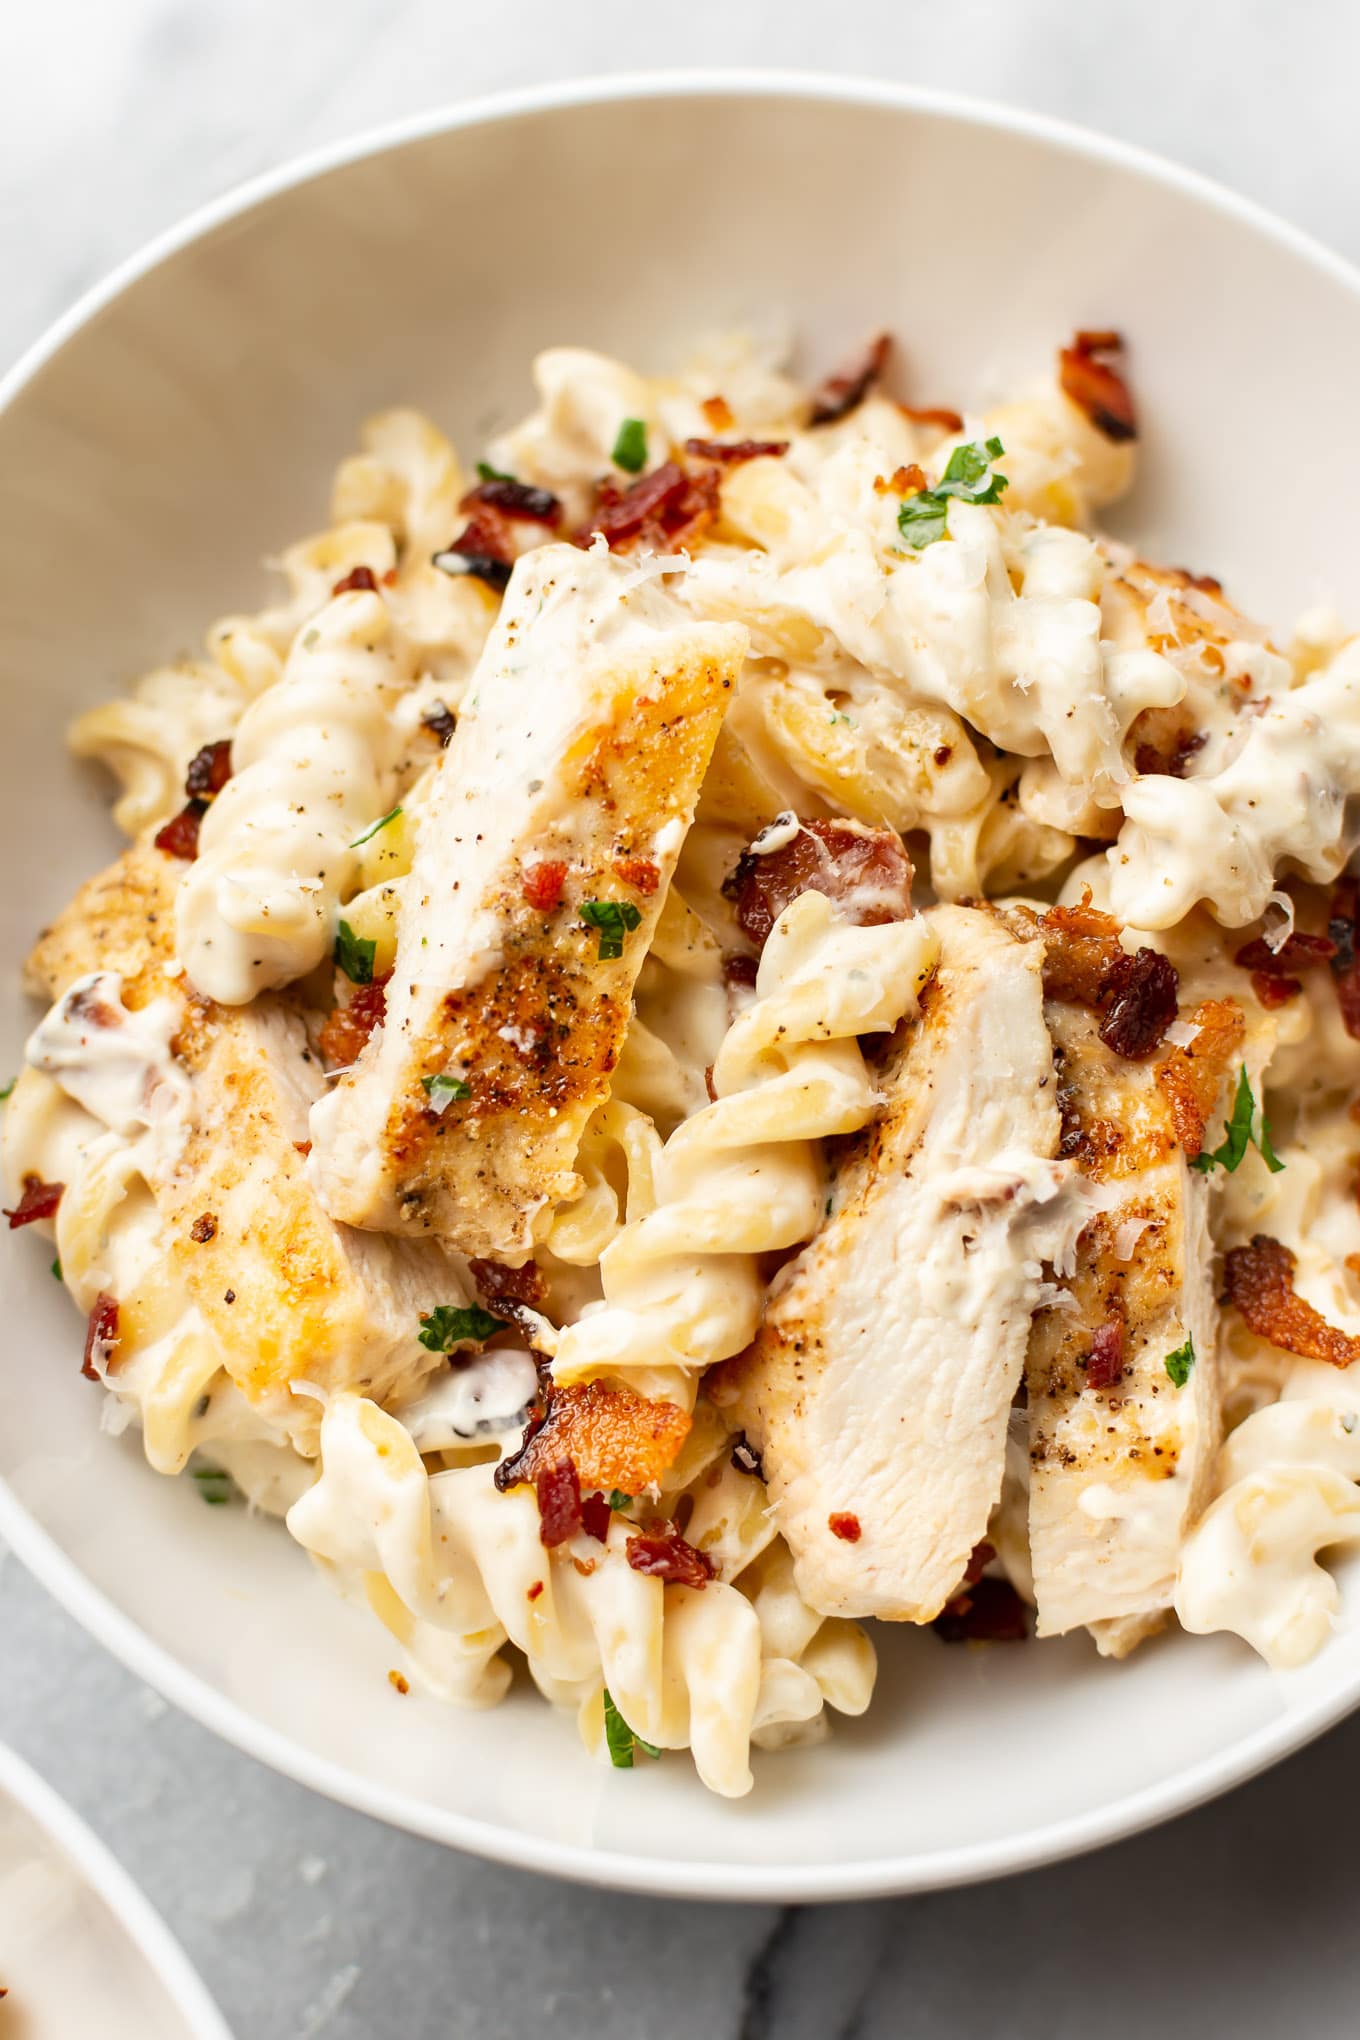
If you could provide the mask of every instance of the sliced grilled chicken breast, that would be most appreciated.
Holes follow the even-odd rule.
[[[520,1258],[533,1246],[536,1220],[580,1187],[573,1165],[588,1116],[606,1094],[629,1017],[631,998],[746,646],[741,627],[693,624],[665,588],[656,565],[614,557],[597,547],[546,546],[520,559],[420,825],[417,853],[405,890],[384,1026],[312,1116],[311,1174],[330,1213],[352,1225],[433,1234],[471,1255]]]
[[[1002,1488],[1008,1419],[1044,1277],[1043,1263],[1064,1253],[1081,1221],[1067,1165],[1055,1161],[1060,1132],[1050,1039],[1044,1022],[1039,943],[1019,940],[986,910],[941,906],[929,914],[941,940],[941,964],[885,1080],[884,1111],[838,1179],[833,1215],[781,1284],[750,1354],[734,1370],[738,1414],[761,1458],[780,1529],[793,1551],[799,1591],[817,1612],[922,1622],[933,1619],[957,1585]]]
[[[1158,1062],[1126,1061],[1099,1040],[1100,1015],[1083,1005],[1050,1000],[1046,1011],[1057,1057],[1065,1141],[1095,1191],[1098,1207],[1077,1241],[1075,1272],[1063,1282],[1064,1294],[1036,1317],[1027,1363],[1031,1461],[1030,1546],[1040,1635],[1089,1625],[1102,1652],[1121,1656],[1154,1627],[1171,1603],[1182,1536],[1208,1499],[1220,1428],[1208,1179],[1190,1168]]]
[[[285,995],[265,995],[241,1009],[220,1007],[194,993],[172,967],[175,890],[184,866],[145,845],[128,851],[110,870],[90,881],[38,943],[27,965],[29,989],[57,1003],[34,1037],[29,1057],[109,1125],[149,1121],[155,1132],[152,1190],[192,1293],[222,1347],[223,1362],[240,1387],[257,1400],[301,1380],[326,1388],[353,1387],[378,1397],[403,1391],[441,1361],[419,1344],[420,1312],[467,1298],[456,1267],[433,1243],[384,1240],[337,1225],[323,1209],[305,1173],[306,1115],[324,1080],[300,1016]],[[297,1403],[300,1419],[315,1406]]]

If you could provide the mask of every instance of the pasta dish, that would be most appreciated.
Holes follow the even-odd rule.
[[[76,722],[71,748],[109,767],[127,847],[39,936],[26,977],[44,1007],[3,1111],[10,1226],[46,1236],[86,1331],[72,1346],[109,1431],[136,1424],[151,1467],[280,1517],[332,1584],[391,1632],[394,1687],[489,1706],[520,1670],[619,1769],[681,1749],[716,1793],[748,1791],[752,1751],[813,1740],[871,1701],[874,1621],[930,1625],[946,1646],[1085,1632],[1114,1659],[1167,1626],[1235,1633],[1275,1667],[1300,1665],[1326,1642],[1340,1593],[1318,1556],[1360,1532],[1360,886],[1360,640],[1319,610],[1277,642],[1204,574],[1148,562],[1098,522],[1133,481],[1139,427],[1118,334],[1082,332],[1017,399],[968,415],[896,399],[886,337],[809,390],[753,341],[725,340],[665,378],[571,347],[537,358],[535,408],[467,470],[425,416],[383,412],[336,474],[328,527],[285,552],[275,606],[215,623],[204,644]]]

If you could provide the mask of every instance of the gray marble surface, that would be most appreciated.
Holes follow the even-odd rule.
[[[1360,1763],[1360,1719],[1223,1803],[1090,1859],[969,1893],[810,1911],[672,1904],[582,1891],[480,1864],[390,1832],[293,1787],[227,1749],[124,1674],[8,1559],[0,1567],[0,1733],[51,1778],[110,1843],[181,1936],[242,2040],[372,2040],[551,2034],[605,2040],[852,2040],[1111,2035],[1341,2036],[1355,2033],[1360,1971],[1346,1830],[1350,1762]],[[832,10],[801,0],[689,0],[683,9],[442,0],[48,0],[40,7],[0,4],[0,364],[11,359],[90,282],[192,206],[302,149],[439,101],[586,72],[702,64],[765,64],[892,76],[1008,100],[1103,128],[1221,177],[1360,259],[1354,79],[1360,62],[1360,14],[1351,1],[1147,0],[1137,9],[1105,0],[852,0]]]

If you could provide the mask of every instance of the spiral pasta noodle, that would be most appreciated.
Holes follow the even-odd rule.
[[[672,1370],[691,1372],[740,1351],[754,1333],[763,1292],[756,1256],[809,1238],[820,1221],[825,1192],[815,1142],[861,1128],[874,1114],[876,1092],[855,1037],[892,1028],[915,1007],[939,951],[935,935],[921,916],[871,927],[853,927],[822,894],[809,892],[792,901],[775,924],[760,965],[754,1002],[729,1029],[713,1068],[714,1102],[681,1124],[652,1165],[655,1208],[620,1232],[599,1261],[605,1302],[559,1333],[553,1371],[563,1381],[616,1370],[645,1377]]]

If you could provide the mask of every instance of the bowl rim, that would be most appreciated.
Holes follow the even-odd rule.
[[[9,1798],[58,1850],[86,1886],[103,1901],[132,1946],[161,1985],[194,2040],[232,2040],[223,2017],[177,1939],[118,1859],[48,1782],[9,1746],[0,1742],[0,1799]]]
[[[267,1725],[184,1666],[101,1593],[30,1513],[7,1481],[0,1476],[0,1537],[76,1621],[137,1676],[228,1744],[325,1797],[400,1829],[484,1859],[597,1887],[657,1896],[766,1903],[817,1902],[900,1895],[962,1886],[1055,1863],[1137,1834],[1215,1798],[1311,1742],[1360,1706],[1360,1663],[1296,1709],[1183,1771],[1092,1808],[1007,1838],[840,1864],[746,1866],[715,1860],[668,1860],[552,1840],[427,1804],[403,1791],[374,1783]],[[820,101],[927,115],[1045,143],[1075,159],[1108,164],[1195,201],[1282,247],[1360,298],[1360,269],[1310,234],[1216,181],[1139,146],[1055,117],[941,89],[792,69],[683,69],[591,76],[509,90],[423,110],[303,152],[196,208],[113,268],[34,341],[0,380],[0,413],[5,412],[63,346],[132,284],[193,243],[270,199],[348,165],[437,135],[520,117],[631,100],[719,97]],[[130,1888],[195,1983],[196,1978],[157,1917]]]

